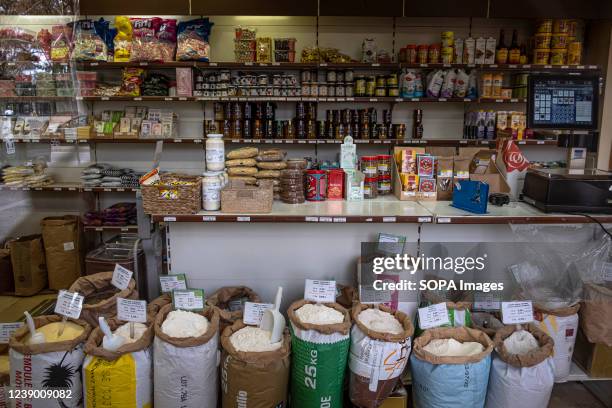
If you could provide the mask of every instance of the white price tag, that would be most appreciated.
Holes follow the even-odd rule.
[[[383,217],[382,221],[384,222],[382,223],[388,223],[386,222],[395,223],[397,221],[396,217]]]
[[[74,242],[70,241],[72,242],[67,242],[63,243],[64,252],[65,251],[71,251],[75,249],[75,247]]]
[[[335,302],[336,296],[336,281],[320,280],[316,280],[306,279],[305,284],[304,299],[312,301],[325,303],[326,302]]]
[[[273,308],[275,306],[272,304],[264,303],[260,303],[246,302],[244,306],[243,319],[243,323],[247,325],[253,325],[258,326],[260,323],[263,316],[265,310]]]
[[[128,286],[132,277],[133,272],[122,266],[116,263],[112,278],[111,284],[120,290],[125,290]]]
[[[164,275],[159,277],[161,289],[162,293],[169,293],[176,289],[186,289],[186,278],[185,274],[178,274],[174,275]]]
[[[124,321],[142,323],[146,323],[147,319],[147,302],[144,300],[135,300],[131,299],[117,298],[117,313],[118,319]]]
[[[187,290],[174,290],[172,293],[173,304],[175,310],[181,310],[202,311],[204,308],[204,294],[202,289],[191,289]]]
[[[446,303],[439,303],[426,307],[418,309],[419,325],[420,329],[427,329],[446,325],[450,324]]]
[[[502,322],[507,325],[512,324],[518,324],[529,323],[534,320],[533,315],[533,306],[531,301],[513,301],[509,302],[501,302]]]
[[[8,344],[10,338],[16,330],[22,327],[24,323],[22,322],[17,322],[13,323],[1,323],[0,326],[0,344]]]
[[[60,290],[57,299],[54,311],[55,313],[69,318],[78,319],[81,313],[84,297],[76,293],[71,292],[64,290]]]
[[[474,295],[474,306],[473,306],[475,310],[490,311],[499,311],[501,306],[501,301],[498,295],[490,292],[489,293],[477,292]]]

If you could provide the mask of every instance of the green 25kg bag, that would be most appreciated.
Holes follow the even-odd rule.
[[[345,317],[343,323],[338,324],[318,325],[303,323],[297,318],[295,311],[306,304],[315,302],[300,300],[295,302],[289,307],[288,312],[290,323],[292,350],[291,402],[293,408],[341,408],[344,396],[343,388],[350,341],[351,320],[347,310],[337,303],[328,303],[324,304],[341,312]]]

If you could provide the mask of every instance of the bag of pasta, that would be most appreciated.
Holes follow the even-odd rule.
[[[105,61],[107,56],[107,48],[103,38],[97,31],[97,28],[93,21],[89,19],[83,19],[85,20],[80,20],[75,23],[75,37],[74,46],[72,54],[72,58],[77,61]]]

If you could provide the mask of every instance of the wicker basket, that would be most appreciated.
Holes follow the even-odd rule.
[[[197,176],[189,176],[173,174],[160,175],[161,183],[154,185],[142,185],[141,189],[143,200],[144,213],[148,214],[193,214],[199,212],[202,207],[202,193],[201,178]],[[177,181],[191,182],[194,184],[184,185],[171,185]]]
[[[243,181],[233,181],[221,191],[221,211],[225,213],[268,213],[272,211],[273,193],[273,183],[268,180],[260,180],[260,186],[258,187],[245,185]]]

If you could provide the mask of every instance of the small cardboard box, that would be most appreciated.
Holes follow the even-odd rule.
[[[510,187],[498,168],[496,162],[496,150],[481,150],[475,154],[470,163],[469,172],[470,170],[470,180],[481,181],[489,184],[489,193],[510,193]]]
[[[379,408],[408,408],[408,394],[406,390],[403,386],[398,386],[394,391],[383,403]]]
[[[398,166],[398,161],[401,160],[401,150],[411,150],[418,154],[425,154],[425,148],[413,147],[405,147],[397,146],[394,147],[392,163],[393,183],[393,188],[395,196],[401,201],[415,201],[419,199],[418,191],[403,191],[402,184],[400,176],[400,170],[401,170]],[[418,186],[418,175],[416,181]],[[414,173],[416,177],[416,169]],[[435,198],[435,192],[434,194],[434,200]]]
[[[612,377],[612,347],[609,347],[603,344],[594,344],[589,342],[583,332],[579,330],[577,335],[573,357],[575,362],[591,377],[598,378],[607,378]]]

